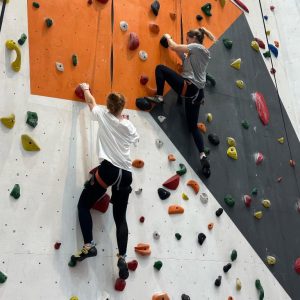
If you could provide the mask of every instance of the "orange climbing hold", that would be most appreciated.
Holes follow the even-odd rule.
[[[168,160],[171,161],[176,161],[176,159],[174,155],[173,154],[169,154],[168,156]]]
[[[174,190],[178,187],[180,178],[181,177],[177,174],[173,176],[163,183],[163,186],[169,189]]]
[[[178,205],[171,205],[170,207],[169,205],[168,212],[170,214],[183,214],[184,212],[184,208]]]
[[[149,256],[151,253],[150,245],[149,244],[139,243],[135,248],[135,252],[136,252],[141,255],[144,256]]]
[[[279,42],[278,41],[274,41],[274,44],[276,48],[279,48]]]
[[[208,226],[208,230],[212,230],[214,226],[214,223],[209,223]]]
[[[132,166],[136,168],[143,168],[144,164],[144,161],[143,161],[139,159],[135,159],[132,163]]]
[[[152,296],[152,300],[170,300],[170,299],[167,293],[157,293]]]
[[[205,124],[203,123],[198,123],[197,126],[199,130],[203,133],[206,133],[207,129]]]
[[[231,295],[230,297],[229,295],[228,300],[234,300],[234,299]]]
[[[176,13],[170,12],[169,14],[171,19],[174,20],[176,20]]]
[[[187,183],[188,187],[189,186],[194,190],[195,194],[199,194],[198,193],[200,189],[199,184],[194,180],[189,180]]]
[[[157,34],[159,33],[160,29],[158,24],[151,22],[149,25],[149,29],[152,33]]]

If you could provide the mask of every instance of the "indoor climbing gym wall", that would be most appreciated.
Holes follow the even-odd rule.
[[[262,299],[271,300],[300,299],[300,171],[300,127],[299,80],[300,57],[298,49],[300,30],[296,25],[300,18],[298,0],[285,1],[273,0],[143,0],[99,0],[49,1],[1,0],[0,27],[0,251],[0,299],[11,300],[65,300],[183,300]],[[112,91],[122,92],[128,98],[125,112],[138,131],[141,141],[130,149],[133,166],[133,182],[127,212],[129,235],[127,257],[129,277],[126,281],[118,278],[116,234],[109,197],[112,191],[92,209],[93,229],[98,255],[73,265],[69,259],[83,244],[77,213],[77,203],[85,182],[91,176],[88,172],[97,166],[96,143],[98,124],[92,120],[88,106],[82,100],[81,82],[89,82],[98,104],[105,105],[107,95]],[[211,58],[207,71],[204,105],[200,109],[198,126],[204,137],[206,153],[211,163],[211,175],[207,180],[201,176],[199,156],[186,124],[184,106],[170,88],[165,89],[164,104],[149,104],[145,112],[136,107],[136,98],[155,94],[155,65],[164,64],[180,72],[181,60],[160,44],[163,33],[169,33],[177,43],[184,42],[187,30],[205,26],[218,38],[214,44],[207,39],[204,44],[210,49]]]

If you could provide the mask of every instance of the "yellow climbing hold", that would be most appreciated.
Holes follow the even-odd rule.
[[[241,282],[239,278],[236,278],[236,290],[239,291],[241,290],[242,286]]]
[[[266,36],[267,34],[269,37],[270,33],[270,30],[267,30],[266,32]]]
[[[256,51],[258,52],[259,50],[259,45],[257,41],[252,41],[251,43],[251,47]]]
[[[226,3],[226,0],[220,0],[220,3],[222,7],[224,7]]]
[[[212,122],[213,118],[212,114],[211,113],[207,113],[206,118],[207,122],[210,122],[208,123]]]
[[[236,142],[234,138],[230,137],[227,137],[227,142],[229,146],[234,147],[236,146]]]
[[[270,200],[266,199],[264,199],[262,200],[262,204],[265,208],[269,208],[271,205],[271,204]]]
[[[80,299],[76,296],[73,296],[69,299],[72,300],[78,300]]]
[[[263,212],[262,211],[258,211],[254,213],[255,218],[260,219],[262,218],[263,214]]]
[[[20,71],[21,67],[21,52],[19,46],[12,40],[7,40],[6,43],[6,48],[10,50],[15,50],[17,55],[15,61],[14,60],[11,64],[12,69],[16,72]]]
[[[14,127],[15,123],[15,116],[14,114],[10,114],[10,115],[6,117],[2,117],[1,120],[2,124],[8,128],[10,129]]]
[[[237,87],[241,89],[243,89],[245,86],[244,82],[241,80],[237,80],[236,83]]]
[[[270,265],[275,265],[277,261],[275,257],[273,256],[267,256],[266,260],[269,266]]]
[[[281,144],[285,143],[284,142],[284,137],[281,137],[276,140]]]
[[[185,200],[189,200],[189,197],[184,193],[182,193],[182,199]]]
[[[26,151],[40,151],[40,148],[34,140],[29,136],[25,134],[21,136],[21,139],[23,147]]]
[[[241,66],[241,58],[240,58],[238,59],[237,59],[231,63],[231,67],[235,68],[235,69],[239,70]]]
[[[229,147],[227,151],[227,155],[231,158],[237,160],[238,158],[237,152],[235,147]]]

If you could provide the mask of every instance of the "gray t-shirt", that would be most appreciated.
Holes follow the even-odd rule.
[[[210,54],[209,50],[205,48],[202,44],[192,43],[187,45],[189,51],[188,55],[183,57],[183,70],[182,74],[181,74],[183,78],[187,79],[195,85],[200,89],[205,88],[206,78],[206,69],[210,58]]]

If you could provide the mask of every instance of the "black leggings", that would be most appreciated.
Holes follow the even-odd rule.
[[[132,176],[131,172],[118,168],[105,160],[98,166],[98,172],[101,178],[106,184],[108,186],[112,186],[112,194],[111,201],[113,204],[113,215],[116,226],[116,230],[117,242],[119,250],[119,255],[124,255],[126,254],[128,238],[128,230],[126,218],[126,213],[129,195],[131,191]],[[78,213],[80,225],[84,240],[84,243],[90,243],[93,239],[92,229],[93,225],[90,210],[97,200],[99,200],[105,193],[107,189],[100,186],[94,174],[89,181],[85,185],[85,187],[81,194],[78,204]]]
[[[201,102],[204,97],[204,93],[203,89],[198,89],[194,84],[190,84],[187,88],[186,94],[184,96],[186,97],[185,104],[185,109],[187,124],[190,131],[193,137],[195,143],[200,153],[204,152],[204,145],[203,138],[201,133],[197,126],[199,113]],[[181,96],[184,84],[184,78],[171,69],[163,65],[157,65],[155,72],[156,78],[157,91],[157,95],[163,95],[164,86],[166,81],[177,94]],[[193,101],[188,98],[195,95],[199,91],[199,96]]]

